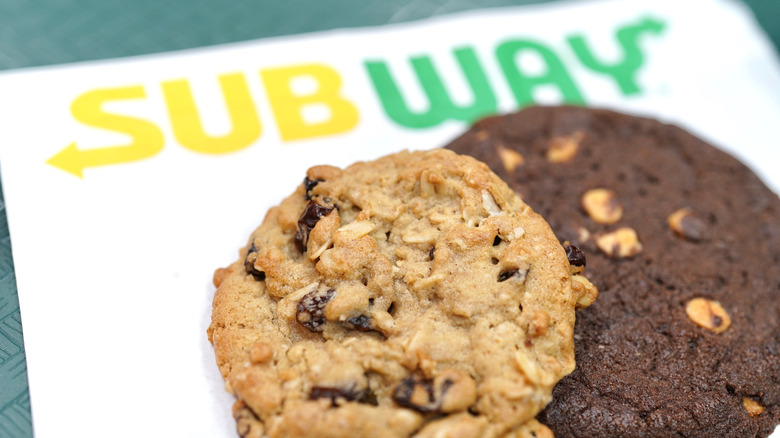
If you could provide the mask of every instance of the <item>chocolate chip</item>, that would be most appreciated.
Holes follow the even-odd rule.
[[[568,258],[570,265],[579,266],[586,266],[586,258],[583,252],[575,245],[570,244],[568,245],[564,245],[564,249]]]
[[[335,293],[335,289],[330,289],[323,294],[316,290],[307,294],[301,299],[297,305],[296,318],[299,323],[308,329],[313,332],[319,332],[324,331],[322,327],[326,321],[324,314],[324,309]]]
[[[310,180],[308,177],[305,177],[303,183],[305,190],[305,200],[311,200],[311,191],[319,182],[323,182],[325,180],[319,179]]]
[[[357,330],[363,332],[369,331],[373,330],[372,326],[372,322],[371,318],[364,315],[360,315],[356,317],[347,318],[346,322],[350,324]]]
[[[265,273],[256,269],[254,263],[257,258],[257,253],[258,249],[251,243],[244,263],[246,272],[252,275],[256,280],[261,281],[265,281]]]
[[[332,212],[335,206],[329,198],[318,198],[309,201],[298,220],[298,230],[295,237],[296,244],[301,252],[305,252],[307,248],[308,238],[310,233],[320,219]]]
[[[427,413],[436,412],[440,410],[445,394],[454,382],[448,379],[444,380],[441,384],[439,389],[434,387],[434,383],[433,379],[417,378],[414,376],[409,376],[398,385],[393,392],[392,398],[398,404],[405,407],[410,408],[422,413]]]

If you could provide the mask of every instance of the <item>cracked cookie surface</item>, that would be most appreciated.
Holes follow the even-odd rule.
[[[527,109],[515,114],[483,120],[447,147],[484,161],[548,221],[560,239],[570,241],[587,252],[588,277],[601,291],[595,304],[579,314],[575,332],[577,369],[554,388],[554,399],[539,418],[559,437],[765,437],[780,423],[780,199],[739,161],[676,127],[651,120],[607,111],[568,107]]]
[[[312,167],[295,193],[270,211],[234,264],[216,271],[212,323],[208,331],[227,389],[238,397],[233,411],[241,436],[403,437],[420,436],[497,437],[545,436],[550,432],[533,418],[549,401],[554,384],[574,369],[573,332],[575,307],[589,306],[598,292],[570,263],[564,250],[545,221],[518,198],[484,163],[443,150],[422,152],[402,152],[370,162],[357,163],[343,170],[328,166]]]

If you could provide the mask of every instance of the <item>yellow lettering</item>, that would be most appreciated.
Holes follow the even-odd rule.
[[[279,128],[282,140],[286,141],[331,135],[349,131],[357,125],[359,117],[357,108],[338,93],[342,82],[338,73],[330,67],[320,64],[308,64],[263,70],[260,73]],[[313,90],[295,91],[292,82],[297,79],[313,81],[316,86]],[[325,110],[326,116],[323,120],[307,121],[304,113],[308,109],[316,109]]]
[[[84,168],[113,164],[124,163],[148,158],[160,152],[164,145],[164,138],[159,128],[151,122],[142,119],[105,112],[101,106],[108,101],[135,99],[143,99],[147,96],[142,85],[116,88],[100,89],[86,92],[75,99],[71,106],[72,115],[78,121],[92,127],[113,131],[129,135],[132,140],[130,144],[99,148],[79,149],[74,142],[50,158],[47,163],[82,178]]]
[[[243,74],[239,73],[220,75],[219,80],[227,110],[232,124],[232,131],[222,136],[211,136],[205,133],[189,84],[187,80],[166,81],[161,85],[171,121],[173,133],[178,142],[186,148],[200,153],[219,154],[228,153],[242,149],[253,143],[261,135],[261,125],[245,79]]]

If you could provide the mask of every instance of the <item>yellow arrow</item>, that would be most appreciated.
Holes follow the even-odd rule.
[[[74,100],[71,106],[71,111],[75,119],[87,125],[128,135],[133,139],[129,145],[121,145],[90,149],[78,149],[76,143],[72,143],[46,161],[50,164],[82,179],[84,168],[123,163],[144,159],[152,156],[163,150],[164,138],[159,128],[150,121],[128,116],[108,113],[102,109],[102,105],[108,101],[145,98],[145,92],[142,86],[126,87],[94,90],[86,92]]]
[[[134,144],[127,146],[117,146],[94,149],[78,149],[76,143],[73,142],[56,154],[47,160],[46,163],[61,169],[78,177],[83,178],[83,170],[88,167],[125,163],[146,158],[156,154],[162,147],[162,143],[158,145],[148,144]]]

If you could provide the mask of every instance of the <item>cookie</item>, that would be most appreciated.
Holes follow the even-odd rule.
[[[548,221],[561,241],[570,241],[587,253],[588,277],[601,292],[595,304],[579,314],[575,334],[577,369],[556,386],[553,401],[539,417],[559,437],[728,437],[768,436],[780,418],[780,199],[747,168],[732,157],[676,127],[651,120],[608,111],[569,107],[527,109],[515,114],[485,119],[446,147],[484,161]]]
[[[481,162],[444,150],[403,152],[341,169],[323,165],[309,169],[302,185],[278,206],[271,209],[234,264],[216,271],[212,323],[207,331],[228,390],[238,398],[233,410],[241,437],[369,437],[446,436],[457,431],[460,437],[518,437],[543,436],[550,431],[533,419],[550,399],[554,384],[574,369],[573,332],[576,307],[588,306],[598,293],[573,265],[547,223]]]

